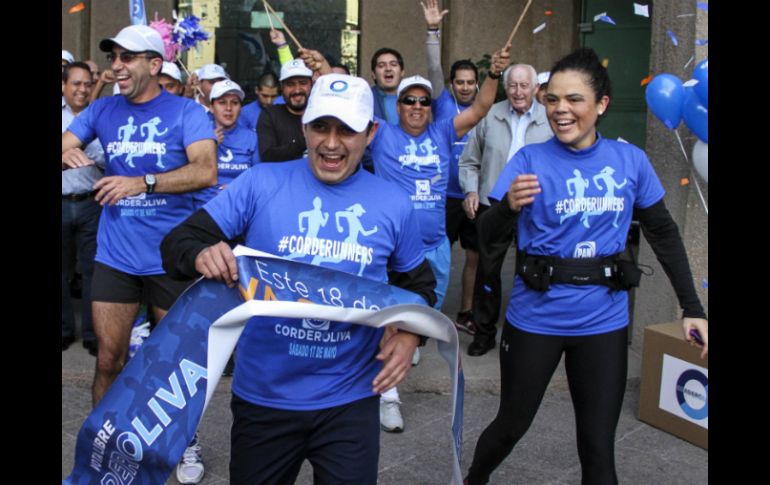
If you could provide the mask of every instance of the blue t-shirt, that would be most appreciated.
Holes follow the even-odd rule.
[[[242,107],[240,113],[238,120],[238,125],[255,132],[258,119],[262,109],[261,104],[257,100]]]
[[[245,244],[252,248],[291,259],[350,273],[381,282],[387,282],[387,269],[404,272],[417,268],[424,258],[424,251],[418,237],[416,219],[407,194],[394,185],[360,169],[343,182],[332,185],[321,183],[311,172],[307,158],[278,164],[258,164],[243,174],[204,207],[228,238],[245,234]],[[313,333],[321,338],[312,344],[324,347],[324,353],[304,356],[293,355],[292,348],[307,342],[302,339],[307,323],[300,319],[263,318],[250,320],[237,346],[237,370],[232,385],[234,394],[254,404],[288,410],[316,410],[340,405],[373,395],[371,382],[383,365],[375,359],[382,331],[364,326],[335,322],[314,322]]]
[[[665,192],[645,153],[635,146],[599,137],[597,142],[587,149],[572,151],[555,137],[545,143],[525,145],[507,164],[490,194],[490,199],[503,200],[513,180],[520,174],[537,174],[541,190],[532,204],[523,207],[518,220],[518,248],[530,254],[575,258],[602,257],[613,255],[624,250],[634,208],[647,208],[661,200]],[[530,289],[517,275],[506,314],[507,320],[516,327],[528,332],[553,335],[590,335],[614,331],[628,325],[628,295],[626,291],[611,291],[606,286],[588,285],[553,284],[546,293]]]
[[[196,202],[196,207],[200,207],[220,192],[225,186],[230,184],[233,180],[254,165],[260,162],[256,133],[236,124],[232,129],[225,131],[222,143],[217,146],[217,185],[200,190],[195,194]],[[213,127],[214,125],[213,116],[209,113]]]
[[[460,139],[455,141],[452,147],[452,157],[450,161],[450,172],[447,190],[447,197],[460,199],[464,199],[464,194],[459,182],[459,160],[467,142],[473,131],[472,129]],[[470,105],[463,105],[458,103],[448,89],[444,89],[437,99],[435,99],[432,105],[434,122],[448,118],[453,118],[467,109]]]
[[[393,94],[385,94],[383,97],[383,103],[385,110],[384,114],[388,123],[395,126],[399,124],[400,121],[397,109],[397,95]]]
[[[263,109],[258,100],[256,100],[242,107],[238,122],[239,125],[245,127],[250,130],[255,131],[259,117]],[[282,96],[278,96],[273,103],[274,105],[285,104],[285,101]]]
[[[162,89],[160,95],[147,102],[139,104],[130,103],[124,96],[113,96],[100,98],[89,105],[67,129],[85,144],[98,137],[104,148],[106,167],[105,176],[143,176],[148,173],[162,173],[175,170],[187,164],[186,147],[197,141],[216,138],[204,109],[192,100],[173,95]],[[123,199],[111,206],[103,206],[97,236],[96,261],[130,274],[139,275],[164,274],[161,262],[160,245],[163,237],[192,213],[195,208],[192,192],[178,194],[154,193],[149,195],[145,193]]]
[[[393,182],[409,193],[418,217],[422,239],[427,251],[439,246],[445,237],[445,217],[446,195],[452,144],[457,140],[453,119],[449,118],[429,124],[426,130],[419,137],[413,137],[400,128],[381,121],[370,147],[376,175]]]

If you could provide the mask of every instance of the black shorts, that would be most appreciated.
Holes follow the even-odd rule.
[[[91,296],[92,301],[116,303],[145,303],[164,310],[168,310],[176,300],[195,280],[175,280],[164,274],[160,275],[151,275],[141,276],[125,273],[109,266],[96,262],[94,267]]]
[[[475,221],[468,219],[463,208],[463,199],[447,197],[446,208],[446,233],[451,245],[459,239],[462,248],[468,250],[479,251],[478,238]]]

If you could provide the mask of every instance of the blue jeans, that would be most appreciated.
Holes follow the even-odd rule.
[[[61,259],[62,265],[61,285],[62,337],[75,336],[75,317],[69,289],[69,278],[74,262],[71,258],[74,243],[82,275],[82,330],[81,335],[83,341],[95,340],[92,321],[91,296],[91,285],[96,247],[96,237],[101,207],[93,198],[93,196],[80,201],[73,201],[62,199],[62,255]]]
[[[444,235],[443,240],[439,246],[431,250],[425,251],[425,256],[433,272],[436,279],[436,284],[435,293],[437,298],[437,302],[434,306],[435,309],[440,311],[445,296],[447,291],[451,264],[451,246],[448,238]]]

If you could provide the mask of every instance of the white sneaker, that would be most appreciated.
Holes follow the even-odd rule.
[[[139,325],[135,325],[132,329],[130,337],[129,348],[129,358],[132,358],[136,353],[145,340],[149,337],[150,333],[150,321],[146,321]]]
[[[419,347],[416,347],[412,358],[412,366],[417,366],[419,363],[421,358],[420,349]]]
[[[201,449],[198,440],[197,432],[189,446],[186,449],[183,455],[182,461],[178,464],[176,472],[177,481],[181,484],[197,484],[202,480],[205,471],[201,453]]]
[[[404,425],[400,410],[400,401],[380,401],[380,417],[381,429],[387,432],[395,433],[399,433],[403,431]]]

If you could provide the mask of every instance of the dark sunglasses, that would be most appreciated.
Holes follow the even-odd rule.
[[[111,53],[106,54],[106,58],[110,63],[114,62],[116,58],[119,58],[122,63],[128,63],[132,62],[135,58],[140,57],[144,57],[150,59],[157,56],[152,55],[143,53],[124,51],[119,54]]]
[[[400,103],[410,106],[414,105],[418,103],[422,106],[426,107],[431,106],[432,101],[430,97],[421,96],[421,97],[410,96],[406,96],[400,100]]]

